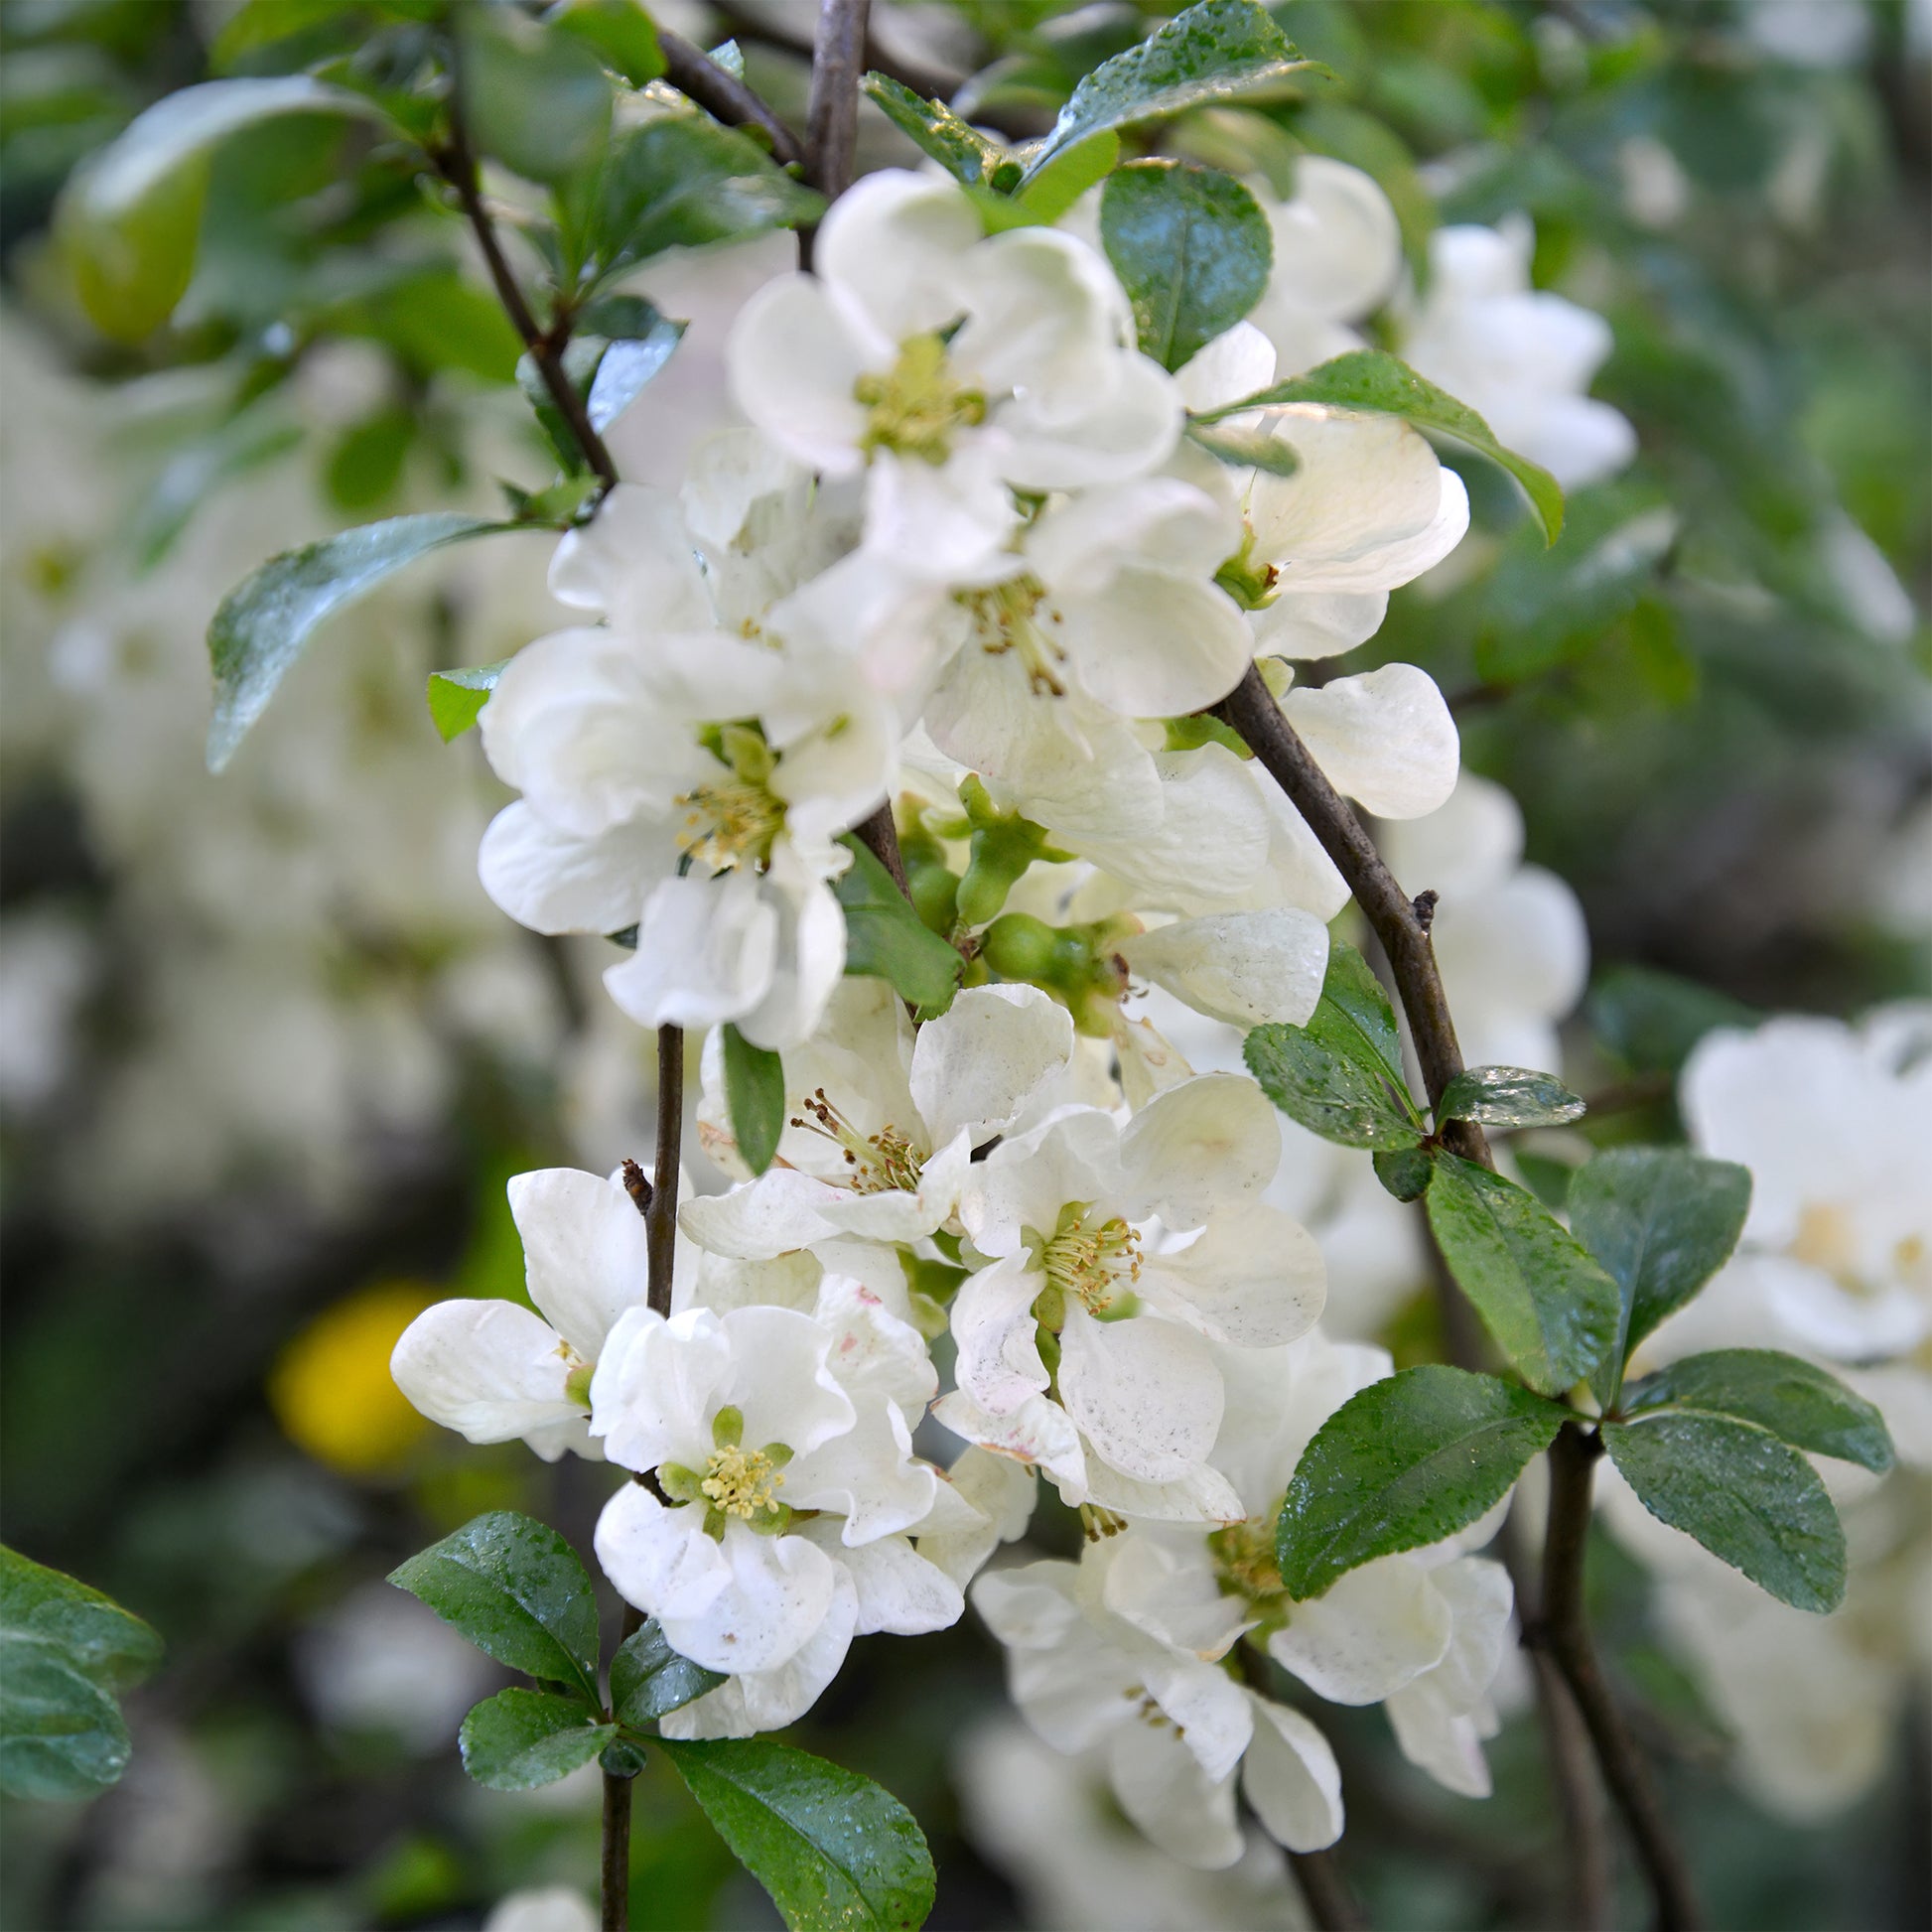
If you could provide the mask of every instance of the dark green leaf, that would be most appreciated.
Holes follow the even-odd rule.
[[[1650,967],[1622,966],[1609,969],[1593,985],[1588,1002],[1589,1017],[1607,1046],[1635,1072],[1676,1074],[1704,1034],[1721,1027],[1752,1029],[1763,1017],[1752,1008],[1692,981]]]
[[[1600,1400],[1613,1404],[1628,1355],[1665,1317],[1693,1299],[1732,1252],[1749,1210],[1752,1177],[1744,1167],[1700,1156],[1687,1149],[1631,1147],[1598,1152],[1572,1179],[1567,1203],[1573,1230],[1614,1280],[1619,1290],[1618,1329],[1595,1383]]]
[[[1284,1585],[1297,1599],[1318,1596],[1345,1573],[1382,1556],[1437,1543],[1477,1519],[1507,1492],[1526,1462],[1549,1446],[1566,1417],[1563,1408],[1498,1379],[1437,1364],[1406,1369],[1359,1392],[1322,1424],[1296,1466],[1278,1522],[1277,1554]]]
[[[588,473],[588,460],[565,414],[559,409],[535,353],[525,351],[518,360],[515,371],[517,386],[532,410],[557,461],[569,478]],[[592,388],[609,345],[602,339],[580,336],[568,343],[560,359],[563,374],[582,399]]]
[[[1132,162],[1109,175],[1101,202],[1101,234],[1105,250],[1132,303],[1141,350],[1170,370],[1178,369],[1206,344],[1244,318],[1266,290],[1273,257],[1272,228],[1252,194],[1229,175],[1187,162],[1164,159]]]
[[[775,1153],[785,1120],[785,1085],[780,1053],[757,1046],[744,1038],[735,1025],[727,1023],[723,1033],[723,1054],[727,1098],[732,1128],[739,1152],[756,1175],[766,1172]]]
[[[214,710],[207,741],[207,766],[216,773],[224,767],[319,625],[399,569],[440,547],[510,526],[460,513],[433,512],[405,516],[355,529],[271,559],[224,598],[209,627],[208,646],[215,684]]]
[[[1038,175],[1052,157],[1101,130],[1113,130],[1236,96],[1276,92],[1318,69],[1298,54],[1266,11],[1249,0],[1202,0],[1164,25],[1149,39],[1101,64],[1081,79],[1047,135],[1029,153],[1029,177]]]
[[[1206,423],[1249,409],[1301,402],[1399,415],[1417,428],[1458,441],[1502,467],[1519,483],[1550,544],[1561,533],[1564,511],[1563,492],[1547,471],[1502,447],[1480,416],[1384,351],[1363,349],[1348,352],[1239,402],[1203,414]]]
[[[926,1843],[910,1813],[888,1792],[856,1773],[762,1737],[739,1740],[663,1741],[662,1747],[731,1851],[769,1893],[791,1932],[905,1932],[922,1924],[932,1905],[936,1881]]]
[[[510,1688],[473,1707],[460,1725],[459,1742],[464,1768],[473,1779],[494,1790],[519,1791],[550,1783],[579,1768],[617,1738],[617,1725],[599,1722],[599,1714],[581,1699],[544,1691]]]
[[[1462,1118],[1489,1126],[1510,1128],[1557,1125],[1579,1119],[1586,1111],[1586,1102],[1550,1074],[1522,1068],[1490,1065],[1467,1069],[1450,1080],[1434,1112],[1438,1122]]]
[[[634,88],[665,73],[666,65],[653,24],[637,0],[560,0],[545,16],[546,24],[587,44]]]
[[[462,89],[468,131],[480,150],[527,179],[555,185],[589,168],[609,138],[613,90],[597,53],[574,35],[550,30],[507,7],[483,6],[461,10]]]
[[[442,670],[431,674],[426,694],[430,714],[441,738],[447,743],[466,733],[477,721],[509,658],[488,665]]]
[[[554,1529],[513,1511],[492,1511],[480,1516],[401,1565],[388,1581],[420,1598],[486,1654],[536,1679],[569,1685],[597,1704],[598,1614],[589,1577],[568,1542]]]
[[[323,308],[317,319],[320,326],[334,333],[374,338],[395,349],[414,370],[426,374],[455,369],[497,383],[510,381],[521,351],[521,343],[494,299],[448,268],[439,267],[390,279],[382,285]]]
[[[727,1681],[724,1675],[695,1664],[674,1651],[653,1618],[627,1638],[613,1657],[610,1682],[613,1711],[621,1724],[637,1728],[652,1724]]]
[[[352,513],[366,512],[391,495],[397,486],[417,426],[415,414],[407,407],[395,406],[377,411],[344,433],[329,460],[325,479],[331,498],[340,508]]]
[[[1264,429],[1208,427],[1193,423],[1187,431],[1189,439],[1220,461],[1235,468],[1256,469],[1275,476],[1291,477],[1300,469],[1300,459],[1293,445],[1274,436]]]
[[[620,416],[666,363],[685,333],[686,324],[653,314],[653,320],[641,336],[612,341],[601,359],[587,399],[587,412],[593,429],[601,435]]]
[[[1119,137],[1110,130],[1103,130],[1072,146],[1059,151],[1025,184],[1014,200],[1032,220],[1046,225],[1058,220],[1089,189],[1109,175],[1119,161]]]
[[[1847,1552],[1842,1527],[1821,1479],[1804,1457],[1762,1428],[1715,1414],[1665,1413],[1635,1424],[1604,1424],[1601,1433],[1614,1464],[1651,1514],[1692,1537],[1781,1600],[1803,1609],[1828,1613],[1844,1599]]]
[[[841,841],[854,854],[851,866],[834,887],[846,918],[847,944],[846,973],[886,978],[903,998],[919,1008],[943,1010],[950,1003],[964,966],[958,951],[926,927],[882,863],[853,835]]]
[[[1689,1356],[1631,1386],[1624,1394],[1623,1409],[1634,1419],[1642,1412],[1661,1408],[1722,1414],[1764,1428],[1795,1449],[1853,1461],[1876,1473],[1891,1468],[1895,1452],[1880,1411],[1824,1370],[1797,1357],[1775,1350],[1736,1348]]]
[[[1372,1156],[1372,1166],[1381,1183],[1398,1200],[1409,1202],[1421,1198],[1428,1188],[1434,1159],[1427,1150],[1420,1147],[1377,1150]]]
[[[1243,1051],[1248,1067],[1278,1107],[1309,1129],[1343,1145],[1391,1150],[1416,1147],[1426,1136],[1402,1077],[1400,1040],[1388,998],[1361,955],[1341,941],[1331,943],[1321,999],[1306,1028],[1272,1023],[1248,1033]]]
[[[75,1579],[31,1561],[13,1550],[0,1547],[0,1631],[57,1643],[80,1670],[112,1691],[127,1688],[145,1679],[160,1662],[163,1647],[159,1635],[146,1623],[101,1592]]]
[[[875,70],[864,75],[861,86],[889,118],[911,141],[961,183],[971,186],[990,183],[996,165],[1004,158],[1005,149],[984,136],[937,99],[924,99],[904,84]]]
[[[1529,1191],[1468,1162],[1446,1154],[1438,1156],[1427,1196],[1430,1226],[1453,1276],[1514,1367],[1535,1390],[1558,1394],[1587,1376],[1612,1346],[1617,1318],[1617,1286]]]

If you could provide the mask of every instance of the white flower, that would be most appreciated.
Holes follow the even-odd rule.
[[[913,1033],[902,1004],[884,981],[847,980],[818,1035],[785,1055],[787,1123],[773,1167],[747,1185],[687,1203],[680,1222],[693,1241],[720,1254],[761,1259],[837,1238],[912,1243],[953,1219],[974,1147],[1008,1131],[1042,1087],[1067,1071],[1073,1052],[1073,1021],[1047,994],[1031,986],[990,986],[962,991],[946,1014]],[[722,1074],[722,1055],[707,1055],[707,1110],[715,1121],[724,1110],[711,1095]],[[710,1145],[724,1154],[720,1127],[711,1128]]]
[[[596,1932],[599,1914],[583,1893],[568,1885],[524,1888],[505,1895],[491,1911],[484,1923],[483,1932]]]
[[[593,1367],[622,1314],[643,1305],[649,1285],[644,1222],[620,1180],[562,1168],[517,1175],[507,1185],[511,1211],[525,1250],[527,1290],[537,1313],[505,1300],[486,1298],[441,1302],[416,1318],[395,1345],[390,1368],[400,1389],[425,1416],[479,1444],[523,1439],[548,1461],[568,1449],[598,1460],[604,1449],[588,1432]]]
[[[796,461],[834,477],[869,469],[866,544],[942,579],[969,573],[1003,548],[1017,521],[1010,486],[1036,491],[1112,482],[1150,472],[1169,454],[1180,427],[1180,399],[1170,377],[1136,350],[1129,305],[1105,259],[1071,237],[1034,226],[987,237],[969,198],[953,183],[892,170],[869,175],[836,203],[816,237],[815,274],[784,277],[754,296],[733,332],[729,354],[736,395],[749,418]]]
[[[972,1588],[974,1606],[1008,1651],[1009,1691],[1032,1728],[1063,1753],[1104,1746],[1112,1792],[1130,1819],[1162,1850],[1189,1864],[1211,1869],[1235,1863],[1244,1847],[1235,1818],[1235,1773],[1239,1768],[1243,1795],[1272,1837],[1297,1851],[1332,1844],[1343,1828],[1339,1773],[1327,1743],[1310,1720],[1237,1684],[1219,1662],[1239,1634],[1239,1604],[1175,1573],[1164,1544],[1130,1531],[1086,1548],[1079,1564],[1044,1562],[986,1574]]]
[[[1199,1520],[1228,1514],[1233,1498],[1205,1461],[1222,1415],[1221,1376],[1210,1341],[1260,1348],[1303,1334],[1319,1312],[1323,1290],[1320,1256],[1303,1228],[1256,1198],[1273,1174],[1281,1146],[1273,1109],[1251,1079],[1212,1074],[1160,1092],[1124,1126],[1102,1109],[1069,1107],[976,1163],[959,1211],[975,1251],[990,1261],[959,1287],[952,1313],[959,1389],[937,1407],[938,1419],[972,1441],[1039,1463],[1069,1500],[1132,1513]]]
[[[1431,236],[1429,289],[1400,346],[1411,366],[1480,414],[1503,445],[1546,467],[1566,489],[1600,481],[1625,468],[1636,454],[1635,432],[1618,410],[1586,394],[1591,378],[1610,352],[1612,334],[1601,317],[1556,294],[1533,290],[1528,277],[1534,234],[1526,218],[1511,217],[1498,229],[1470,225],[1440,228]]]
[[[665,1726],[678,1735],[744,1734],[793,1722],[833,1678],[855,1633],[885,1629],[909,1633],[946,1627],[962,1610],[961,1582],[1001,1535],[1004,1503],[984,1513],[911,1453],[910,1433],[937,1384],[921,1339],[855,1280],[827,1277],[812,1314],[784,1308],[691,1309],[669,1318],[634,1309],[612,1335],[592,1383],[593,1426],[612,1460],[654,1477],[654,1488],[629,1482],[607,1503],[595,1534],[599,1561],[622,1595],[655,1617],[678,1652],[733,1680],[677,1714]],[[944,1564],[913,1547],[910,1537],[935,1539]]]

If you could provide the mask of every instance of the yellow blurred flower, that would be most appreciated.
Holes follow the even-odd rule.
[[[317,1316],[287,1344],[268,1376],[267,1393],[278,1422],[291,1441],[316,1459],[348,1475],[369,1475],[394,1467],[429,1426],[395,1387],[389,1372],[390,1353],[404,1329],[438,1295],[427,1284],[403,1280],[374,1284],[349,1295]]]

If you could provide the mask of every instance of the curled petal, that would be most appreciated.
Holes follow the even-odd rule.
[[[1453,719],[1433,678],[1416,666],[1397,663],[1355,676],[1339,678],[1317,689],[1289,691],[1282,708],[1333,784],[1381,818],[1417,818],[1442,806],[1454,789],[1459,763],[1459,739]]]

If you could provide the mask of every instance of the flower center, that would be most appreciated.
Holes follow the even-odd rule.
[[[1093,1219],[1086,1204],[1072,1202],[1063,1208],[1054,1231],[1040,1246],[1037,1254],[1049,1286],[1035,1305],[1037,1314],[1050,1330],[1063,1326],[1066,1300],[1074,1297],[1099,1319],[1121,1319],[1138,1312],[1141,1305],[1130,1285],[1141,1276],[1141,1235],[1121,1216]]]
[[[775,1442],[749,1450],[742,1444],[744,1418],[738,1407],[721,1408],[713,1422],[714,1449],[700,1469],[666,1461],[655,1472],[661,1493],[672,1503],[694,1505],[704,1510],[703,1532],[720,1541],[734,1519],[760,1534],[782,1534],[790,1525],[793,1512],[777,1496],[784,1483],[783,1468],[793,1457],[789,1446]]]
[[[1279,1626],[1288,1620],[1289,1601],[1277,1563],[1274,1517],[1252,1517],[1208,1533],[1207,1542],[1221,1594],[1241,1597],[1251,1605],[1265,1627]]]
[[[955,429],[981,424],[987,411],[984,394],[957,381],[950,371],[945,342],[937,334],[923,334],[902,342],[895,366],[885,374],[863,374],[854,385],[854,397],[870,412],[860,446],[869,452],[883,448],[938,466],[948,459]]]
[[[922,1171],[922,1158],[908,1138],[890,1123],[874,1135],[862,1137],[820,1087],[801,1102],[802,1115],[790,1117],[790,1125],[818,1134],[840,1148],[847,1170],[846,1184],[859,1194],[916,1190]]]
[[[778,759],[756,725],[730,724],[703,728],[698,737],[730,774],[695,786],[674,801],[686,811],[677,842],[683,850],[715,872],[742,866],[764,867],[785,821],[785,803],[768,786]]]
[[[970,613],[976,642],[988,655],[1016,654],[1028,677],[1030,688],[1035,695],[1062,697],[1066,689],[1057,672],[1067,655],[1046,629],[1037,615],[1047,595],[1044,586],[1030,573],[985,589],[956,593],[956,600]],[[1046,621],[1057,623],[1059,612],[1047,607]]]
[[[776,1507],[776,1493],[784,1484],[784,1475],[764,1449],[746,1449],[736,1445],[716,1449],[706,1463],[699,1486],[711,1505],[726,1515],[746,1521]]]

